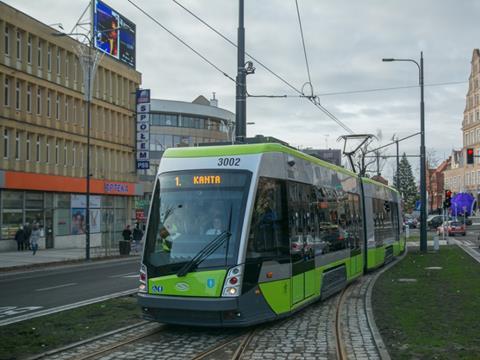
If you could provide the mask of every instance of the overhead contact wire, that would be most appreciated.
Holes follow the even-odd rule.
[[[167,32],[177,40],[193,52],[211,66],[226,77],[235,83],[236,83],[235,79],[229,75],[224,71],[191,46],[187,43],[181,38],[175,34],[156,19],[131,0],[126,0],[146,16]]]
[[[308,97],[304,95],[304,93],[272,70],[266,65],[252,55],[245,51],[245,55],[246,55],[253,60],[272,75],[278,79],[297,93],[299,94],[299,97],[307,98],[310,102],[345,130],[351,134],[354,132],[351,129],[332,114],[328,110],[318,103],[316,103],[313,99]],[[238,48],[237,44],[228,38],[219,31],[205,21],[182,4],[175,0],[171,0],[176,4],[187,12],[192,16],[233,46]],[[251,95],[247,95],[250,97],[259,97],[280,98],[284,98],[289,96],[287,95],[281,95],[277,96],[273,95],[263,95],[259,96]]]

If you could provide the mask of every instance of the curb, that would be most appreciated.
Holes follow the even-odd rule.
[[[68,259],[49,262],[42,263],[28,264],[9,267],[0,267],[0,278],[11,275],[22,274],[32,272],[45,271],[50,270],[85,266],[91,264],[99,264],[120,262],[127,261],[132,261],[137,259],[141,259],[140,254],[139,256],[117,257],[119,256],[108,258],[95,258],[88,261],[84,259]]]
[[[367,320],[371,329],[373,337],[382,360],[392,360],[389,354],[386,346],[376,325],[373,312],[372,303],[372,296],[373,288],[377,280],[380,276],[382,274],[398,263],[407,255],[408,251],[407,252],[408,247],[405,247],[404,254],[400,258],[384,267],[380,272],[376,273],[369,283],[366,296],[365,307],[365,311],[367,315]]]

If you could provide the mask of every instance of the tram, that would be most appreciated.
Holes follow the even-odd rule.
[[[164,153],[155,182],[150,207],[140,274],[138,300],[144,319],[175,324],[224,327],[247,326],[287,316],[319,299],[323,299],[343,289],[349,282],[378,267],[404,251],[405,243],[400,240],[400,196],[394,189],[278,143],[253,144],[169,149]]]

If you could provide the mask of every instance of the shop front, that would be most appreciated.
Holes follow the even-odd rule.
[[[40,248],[81,248],[85,246],[86,202],[85,179],[27,173],[4,171],[0,171],[0,251],[16,250],[15,235],[20,226],[32,226],[36,223],[41,230]],[[134,183],[107,181],[92,179],[90,183],[90,222],[91,246],[101,246],[107,248],[115,248],[121,237],[121,233],[126,224],[130,224],[135,221],[135,198],[138,186]]]

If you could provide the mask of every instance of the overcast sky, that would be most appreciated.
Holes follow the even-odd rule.
[[[418,70],[415,64],[402,62],[382,63],[382,57],[411,58],[419,61],[420,51],[424,52],[425,85],[460,81],[455,85],[425,86],[426,144],[428,150],[434,150],[439,161],[449,155],[452,149],[462,147],[461,124],[468,84],[472,51],[480,45],[479,24],[480,2],[473,0],[439,0],[354,1],[298,0],[303,27],[314,92],[319,95],[321,104],[356,133],[382,133],[379,145],[387,143],[394,134],[403,137],[419,131],[419,88],[348,94],[327,95],[331,93],[418,85]],[[108,0],[109,4],[137,25],[137,70],[142,73],[142,87],[152,89],[153,98],[191,101],[201,94],[209,99],[214,91],[221,107],[235,112],[235,84],[210,66],[140,12],[126,0]],[[298,89],[308,81],[294,0],[245,0],[246,50]],[[247,121],[256,122],[247,128],[248,136],[259,134],[275,136],[295,146],[319,148],[343,146],[336,139],[346,132],[305,99],[293,98],[283,99],[249,98],[247,102]],[[171,0],[153,1],[134,0],[138,5],[234,78],[236,74],[236,49],[196,20]],[[6,0],[9,4],[47,24],[62,22],[66,31],[70,30],[88,4],[87,0]],[[238,0],[177,0],[235,42],[238,23]],[[256,74],[247,76],[249,94],[295,95],[294,91],[256,64]],[[403,143],[399,149],[413,155],[419,153],[419,136]],[[393,166],[393,160],[384,166],[384,174],[390,178]],[[411,158],[413,169],[418,169],[418,159]],[[395,154],[392,146],[385,154]]]

